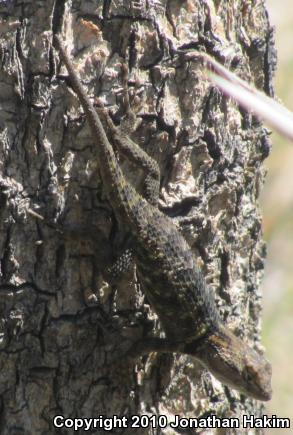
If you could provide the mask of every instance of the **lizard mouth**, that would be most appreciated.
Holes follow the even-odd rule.
[[[258,388],[256,387],[258,386],[254,386],[249,389],[249,394],[247,390],[239,388],[239,385],[238,387],[232,384],[230,385],[226,382],[222,382],[224,383],[229,386],[230,386],[235,389],[238,389],[240,393],[245,395],[248,396],[248,395],[254,399],[261,401],[267,401],[271,400],[272,396],[272,389],[270,388],[265,391]]]
[[[255,398],[263,401],[267,401],[271,400],[272,396],[272,389],[268,392],[262,392],[259,397],[257,397]]]
[[[225,385],[239,391],[240,393],[261,401],[268,401],[272,398],[271,377],[272,372],[270,363],[264,357],[235,336],[232,332],[223,327],[213,333],[186,345],[184,350],[198,359],[201,364],[206,368],[221,382]]]

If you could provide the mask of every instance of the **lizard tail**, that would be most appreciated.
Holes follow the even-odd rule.
[[[133,203],[138,195],[134,189],[128,184],[119,166],[117,159],[97,113],[93,105],[89,99],[85,91],[70,59],[59,35],[55,35],[54,39],[55,45],[60,53],[62,60],[66,66],[72,86],[78,97],[85,113],[91,129],[93,138],[98,148],[98,158],[99,166],[108,196],[113,208],[130,215],[133,208]]]

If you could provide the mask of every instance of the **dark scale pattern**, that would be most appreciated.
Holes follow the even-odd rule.
[[[127,248],[122,254],[115,262],[107,271],[107,274],[111,276],[111,278],[116,279],[120,277],[123,274],[130,269],[133,263],[133,254],[131,250]]]
[[[97,158],[110,203],[122,222],[130,231],[134,239],[134,258],[137,264],[138,274],[149,301],[158,315],[166,334],[166,339],[160,350],[180,351],[195,356],[222,382],[260,400],[269,400],[271,396],[271,371],[270,366],[263,356],[252,349],[244,342],[239,339],[221,323],[216,309],[213,295],[208,289],[185,240],[170,219],[164,215],[148,201],[140,196],[126,180],[120,168],[111,144],[98,115],[86,94],[59,37],[55,36],[55,43],[67,68],[71,81],[86,114],[97,149]],[[117,140],[118,130],[108,125],[120,148],[132,159],[151,171],[153,180],[159,180],[158,172],[151,160],[138,146],[125,136]],[[151,338],[142,340],[146,350],[159,350],[160,340]],[[144,351],[137,342],[136,347]]]
[[[213,296],[207,288],[202,275],[197,266],[192,253],[184,238],[178,231],[172,221],[157,210],[148,205],[147,216],[147,222],[143,239],[137,234],[137,241],[134,254],[139,276],[146,294],[158,314],[168,336],[178,340],[197,338],[217,328],[220,321],[215,305]],[[173,322],[176,314],[176,323]]]

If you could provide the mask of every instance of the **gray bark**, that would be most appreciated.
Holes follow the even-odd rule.
[[[262,238],[258,198],[264,175],[262,163],[269,150],[267,133],[259,122],[213,88],[209,82],[200,61],[187,62],[175,53],[179,47],[206,51],[267,93],[272,93],[271,82],[275,59],[271,30],[263,1],[160,0],[122,1],[77,0],[64,6],[63,1],[27,2],[2,1],[0,5],[1,21],[1,52],[0,91],[1,113],[0,150],[1,156],[0,277],[1,319],[0,352],[1,434],[38,434],[73,433],[72,429],[55,430],[51,421],[56,414],[68,417],[131,416],[137,414],[198,417],[211,413],[221,417],[240,417],[244,414],[261,415],[264,409],[260,403],[244,397],[220,384],[195,361],[186,356],[153,354],[138,360],[127,358],[124,353],[136,339],[159,330],[159,322],[141,291],[133,270],[113,286],[103,279],[103,271],[119,248],[121,230],[103,192],[89,130],[76,97],[64,80],[66,70],[55,69],[59,58],[51,46],[52,33],[62,21],[65,41],[90,96],[98,96],[119,120],[121,103],[121,63],[125,61],[129,64],[129,84],[132,106],[141,122],[131,136],[160,163],[162,177],[161,208],[177,222],[202,266],[206,278],[214,290],[219,310],[224,320],[239,335],[259,348],[261,301],[259,285],[263,272],[265,248]],[[178,433],[171,428],[128,428],[125,433]],[[37,211],[51,226],[27,213],[27,208]],[[135,169],[122,162],[128,173],[135,179]],[[223,433],[242,433],[228,428]]]

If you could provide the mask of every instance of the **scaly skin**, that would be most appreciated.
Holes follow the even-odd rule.
[[[55,44],[68,71],[71,82],[84,110],[92,132],[92,136],[97,148],[97,156],[102,178],[112,207],[133,236],[133,253],[139,277],[147,297],[158,316],[166,334],[166,340],[151,338],[135,345],[132,354],[154,351],[180,352],[194,356],[212,373],[222,382],[249,396],[265,401],[271,399],[271,367],[264,357],[238,338],[222,324],[216,308],[213,295],[206,285],[202,273],[199,269],[189,246],[172,221],[158,210],[155,206],[139,195],[136,191],[125,179],[99,117],[83,88],[59,36],[55,36]]]

